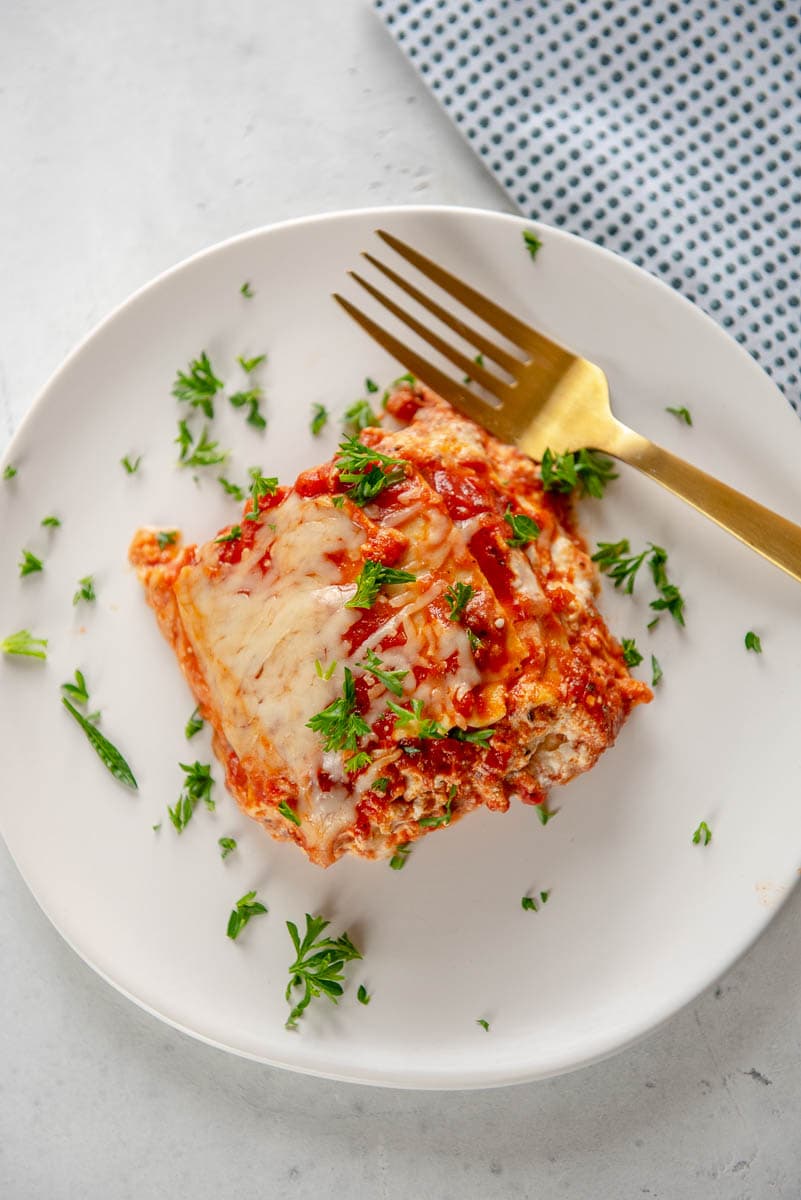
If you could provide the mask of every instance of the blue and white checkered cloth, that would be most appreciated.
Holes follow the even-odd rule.
[[[752,353],[797,409],[801,411],[801,3],[791,0],[493,0],[373,0],[390,30],[458,127],[525,214],[562,227],[616,251],[665,280],[710,314]]]

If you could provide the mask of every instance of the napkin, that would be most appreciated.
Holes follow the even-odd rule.
[[[540,0],[373,0],[398,43],[464,135],[523,213],[605,245],[656,275],[702,308],[749,350],[801,414],[801,8],[796,0]]]

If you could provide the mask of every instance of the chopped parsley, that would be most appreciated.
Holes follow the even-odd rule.
[[[159,549],[163,549],[170,545],[175,544],[178,536],[178,530],[160,530],[157,534],[157,541]]]
[[[340,454],[335,463],[342,483],[351,485],[345,494],[358,506],[363,507],[389,487],[402,481],[405,477],[406,462],[383,454],[366,446],[356,437],[347,437],[339,445]]]
[[[240,933],[254,916],[264,914],[268,911],[265,905],[256,900],[256,890],[247,893],[238,900],[230,915],[226,932],[230,939],[235,940]]]
[[[237,843],[235,839],[230,837],[219,837],[218,842],[221,852],[221,857],[223,860],[231,853],[237,849]]]
[[[366,661],[360,664],[361,668],[370,673],[386,687],[393,694],[399,697],[403,694],[402,680],[410,673],[406,670],[389,671],[384,669],[383,660],[373,651],[368,649],[366,653]]]
[[[395,851],[390,860],[390,868],[396,871],[402,870],[405,866],[412,848],[411,843],[401,843],[396,846]]]
[[[523,910],[538,912],[541,904],[546,904],[550,896],[550,889],[539,892],[539,905],[535,898],[527,894],[521,898],[521,906]]]
[[[60,519],[53,515],[48,515],[42,519],[40,523],[42,527],[57,528],[61,526],[61,522]]]
[[[486,748],[495,732],[494,728],[489,728],[462,730],[458,728],[454,728],[449,735],[455,739],[463,742],[480,745]]]
[[[252,289],[250,282],[245,281],[241,286],[239,290],[242,296],[248,299],[253,298],[255,294]]]
[[[322,735],[325,751],[338,751],[343,749],[356,750],[359,737],[370,734],[370,728],[356,709],[356,699],[355,688],[351,671],[346,666],[344,673],[343,694],[324,709],[312,717],[306,726]]]
[[[26,549],[22,550],[22,557],[19,563],[19,567],[20,577],[24,577],[30,574],[42,571],[44,566],[43,561]]]
[[[712,839],[712,832],[706,821],[701,821],[699,825],[692,835],[692,843],[697,844],[708,845]]]
[[[210,440],[208,427],[204,426],[197,441],[193,443],[192,435],[184,420],[178,422],[179,434],[175,441],[180,445],[180,464],[186,467],[203,467],[223,463],[228,455],[228,451],[220,451],[218,442]]]
[[[550,820],[556,816],[559,810],[549,810],[544,800],[535,806],[538,817],[542,825],[546,826]]]
[[[373,607],[382,586],[416,581],[416,576],[409,572],[388,567],[377,561],[367,559],[356,581],[356,591],[353,597],[345,603],[345,607],[367,609]]]
[[[368,992],[364,984],[360,984],[357,991],[357,999],[359,1003],[365,1006],[369,1004],[372,997]]]
[[[359,771],[370,765],[373,760],[370,754],[363,751],[355,753],[347,758],[344,763],[344,769],[346,773],[354,773]]]
[[[127,474],[131,475],[137,472],[142,460],[141,454],[134,459],[127,455],[120,460],[120,462]]]
[[[242,527],[239,525],[235,525],[230,528],[228,532],[220,535],[214,539],[214,543],[229,543],[238,540],[242,535]]]
[[[17,473],[17,469],[11,464],[7,464],[3,472],[3,479],[7,481],[15,477]]]
[[[377,393],[379,389],[378,385],[375,381],[368,377],[365,380],[365,389],[368,394],[373,394]]]
[[[592,557],[592,561],[598,564],[602,572],[606,573],[614,582],[615,589],[624,586],[626,594],[632,594],[636,576],[648,553],[647,547],[641,554],[635,556],[629,555],[630,545],[626,538],[615,543],[599,542],[597,551]]]
[[[213,397],[224,386],[222,381],[216,377],[206,352],[202,351],[200,357],[190,361],[187,372],[178,371],[171,393],[180,401],[189,403],[193,407],[199,407],[210,420],[214,417]]]
[[[509,547],[522,547],[535,540],[541,531],[536,521],[524,514],[514,514],[509,506],[504,515],[504,520],[510,527],[513,536],[506,539]]]
[[[402,728],[414,721],[417,725],[416,737],[422,740],[436,739],[440,740],[448,737],[448,730],[440,723],[433,719],[426,719],[422,718],[423,701],[418,699],[411,699],[409,710],[388,700],[388,707],[396,715],[395,729]]]
[[[310,424],[311,431],[314,436],[318,436],[322,431],[329,419],[329,413],[325,406],[321,403],[314,403],[312,406],[312,416]]]
[[[455,784],[450,786],[447,802],[443,813],[438,816],[431,816],[418,819],[418,826],[425,828],[435,828],[450,825],[452,817],[451,808],[452,802],[456,795],[457,788]]]
[[[569,452],[555,456],[550,449],[546,449],[541,464],[541,479],[544,491],[551,492],[569,493],[579,486],[581,496],[590,496],[601,499],[608,483],[617,478],[612,461],[592,450],[582,449],[577,452]]]
[[[453,585],[449,586],[444,594],[450,610],[449,619],[454,622],[459,620],[467,605],[475,593],[473,587],[460,581],[456,581]]]
[[[335,1004],[343,993],[344,967],[347,962],[361,959],[362,955],[352,942],[346,932],[336,939],[323,936],[330,923],[319,915],[314,917],[306,913],[306,930],[302,940],[296,924],[287,920],[287,926],[296,954],[295,960],[289,967],[290,980],[285,993],[286,1000],[291,1005],[293,989],[303,987],[303,996],[292,1008],[285,1026],[289,1029],[294,1029],[312,999],[324,995]]]
[[[631,638],[623,638],[621,643],[624,661],[627,667],[632,668],[640,664],[643,660],[643,656],[636,647],[635,639]]]
[[[78,590],[74,593],[73,600],[73,605],[77,605],[80,601],[93,602],[96,600],[96,594],[94,588],[94,581],[92,576],[88,576],[78,580]]]
[[[488,1021],[484,1018],[476,1019],[476,1024],[480,1026],[486,1032],[490,1032],[490,1025]]]
[[[75,683],[66,683],[61,685],[61,690],[66,693],[75,703],[83,706],[88,704],[89,698],[89,694],[84,675],[81,671],[76,669],[74,675],[75,679]]]
[[[472,651],[474,655],[483,645],[482,639],[472,630],[468,628],[467,633],[468,640]]]
[[[297,812],[289,806],[289,804],[283,799],[278,806],[278,811],[288,820],[297,826],[301,826],[301,819]]]
[[[226,494],[231,496],[240,503],[244,501],[247,493],[245,489],[236,484],[231,482],[223,476],[218,476],[218,481]]]
[[[360,433],[363,429],[376,424],[377,416],[367,399],[359,399],[344,412],[344,426],[347,432],[354,434]]]
[[[652,680],[652,686],[655,687],[659,684],[663,677],[663,671],[655,655],[651,654]]]
[[[482,366],[484,365],[484,358],[482,353],[477,353],[473,360],[477,365]],[[472,378],[468,375],[463,378],[463,384],[468,384],[472,383]]]
[[[174,808],[167,807],[168,814],[176,830],[181,833],[189,822],[199,801],[203,800],[209,810],[213,811],[216,806],[211,794],[214,783],[210,764],[202,764],[196,761],[192,764],[178,764],[186,777],[178,800]]]
[[[259,366],[266,361],[267,354],[261,354],[251,358],[246,358],[242,356],[237,356],[237,361],[246,374],[250,374]]]
[[[761,641],[758,635],[752,631],[748,631],[745,636],[744,642],[746,650],[750,650],[756,653],[762,653]]]
[[[260,411],[260,402],[263,394],[261,388],[256,387],[232,394],[229,398],[231,405],[236,408],[248,407],[247,423],[260,430],[266,428],[266,421]]]
[[[133,790],[137,790],[138,785],[130,767],[121,753],[96,727],[92,720],[78,711],[66,696],[62,696],[62,704],[83,730],[88,740],[105,766],[116,779]],[[74,685],[64,685],[66,691]],[[76,680],[80,674],[76,671]],[[85,682],[82,683],[85,691]],[[82,682],[84,677],[80,676]]]
[[[666,407],[666,411],[672,414],[689,426],[692,426],[693,423],[690,411],[685,407],[671,407]]]
[[[389,777],[383,776],[375,780],[376,781],[371,785],[373,790],[382,794],[385,794],[388,789],[390,782]]]
[[[27,630],[21,630],[11,634],[0,642],[0,651],[7,655],[14,655],[46,660],[47,639],[36,638]]]
[[[525,246],[532,260],[534,260],[543,244],[539,238],[531,230],[524,230],[522,235]]]
[[[262,475],[260,467],[253,467],[248,470],[251,479],[250,494],[252,501],[252,509],[245,515],[246,520],[258,520],[260,516],[259,498],[266,495],[275,496],[279,482],[277,477],[266,477]]]
[[[337,666],[337,661],[333,660],[328,666],[324,668],[320,660],[315,660],[315,670],[318,677],[324,680],[330,680]]]
[[[204,721],[200,714],[199,707],[196,707],[185,726],[185,735],[188,740],[195,736],[198,732],[202,730],[204,726]]]

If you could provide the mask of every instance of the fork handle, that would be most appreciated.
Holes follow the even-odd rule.
[[[606,445],[596,447],[638,469],[690,504],[758,553],[801,582],[801,526],[795,524],[620,424],[618,422]]]

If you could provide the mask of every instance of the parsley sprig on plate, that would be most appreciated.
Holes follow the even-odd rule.
[[[336,939],[324,936],[330,922],[318,915],[313,917],[306,913],[306,929],[302,939],[295,923],[287,921],[287,926],[296,954],[295,960],[289,967],[290,980],[285,993],[286,1001],[293,1005],[293,993],[298,987],[303,989],[302,997],[291,1009],[286,1025],[287,1029],[294,1029],[313,998],[327,996],[330,1001],[336,1004],[343,993],[344,967],[347,962],[362,959],[362,955],[352,942],[346,932]]]
[[[335,462],[341,482],[349,485],[346,494],[358,507],[363,507],[378,496],[387,488],[402,481],[405,477],[406,461],[385,455],[364,445],[356,436],[343,439],[339,446],[339,455]]]
[[[601,499],[608,483],[617,478],[613,462],[595,451],[584,449],[555,456],[548,447],[543,456],[541,466],[541,478],[544,490],[568,494],[578,487],[582,497],[589,496]]]
[[[62,691],[68,693],[62,697],[62,704],[81,728],[98,756],[109,771],[117,780],[133,790],[138,788],[137,782],[129,765],[120,751],[96,727],[92,719],[79,712],[72,700],[83,706],[88,705],[89,694],[85,679],[82,673],[76,669],[75,682],[62,685]],[[99,719],[99,714],[94,714],[95,719]]]
[[[216,806],[211,794],[214,783],[211,773],[211,765],[196,761],[192,764],[178,764],[186,777],[178,800],[174,808],[168,807],[167,811],[171,821],[180,834],[192,818],[197,804],[201,799],[212,812]]]
[[[11,634],[0,642],[0,651],[7,655],[24,656],[46,661],[48,640],[34,637],[28,630],[24,629]]]
[[[240,933],[254,916],[268,913],[267,907],[262,903],[256,900],[257,891],[253,890],[247,893],[238,900],[230,914],[226,933],[230,939],[235,940]]]
[[[178,371],[171,393],[179,400],[188,403],[193,407],[199,407],[210,420],[214,417],[213,397],[223,388],[224,384],[215,374],[206,352],[202,351],[199,358],[191,360],[186,371]]]

